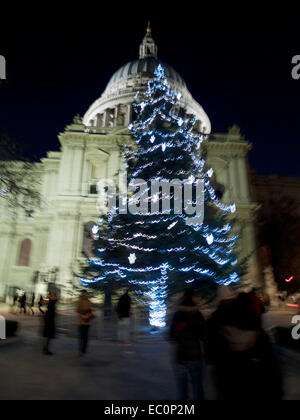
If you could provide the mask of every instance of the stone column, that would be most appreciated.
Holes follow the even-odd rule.
[[[12,224],[7,224],[7,226],[5,230],[5,232],[1,232],[0,239],[1,244],[0,263],[0,274],[2,282],[5,282],[5,284],[9,284],[9,271],[10,267],[9,264],[9,260],[12,250],[12,249],[13,228]]]
[[[116,150],[111,152],[108,158],[103,159],[103,164],[102,162],[103,167],[105,167],[105,176],[109,178],[113,179],[119,167],[119,152]]]
[[[73,152],[72,148],[68,145],[67,145],[63,147],[63,151],[60,169],[59,178],[59,193],[62,194],[68,193],[70,192],[72,173]]]
[[[240,181],[240,177],[238,163],[238,158],[239,157],[235,156],[234,161],[235,180],[236,189],[236,193],[237,201],[240,201],[241,199],[241,189],[240,185],[241,185]]]
[[[69,165],[68,188],[68,192],[72,194],[73,194],[73,180],[76,173],[76,169],[74,164],[75,158],[76,147],[72,144],[72,145],[70,148],[70,158]]]
[[[9,240],[7,248],[7,254],[5,264],[6,278],[10,284],[14,279],[11,278],[12,272],[12,267],[16,266],[19,256],[21,240],[25,239],[25,236],[31,240],[32,240],[32,237],[26,233],[24,236],[22,234],[16,235],[15,232],[15,226],[12,224],[10,224]],[[18,280],[17,285],[23,286],[27,283],[25,278],[21,283],[19,277]],[[32,253],[32,249],[31,247],[30,264],[31,264]]]
[[[107,127],[107,110],[105,110],[103,114],[102,128],[103,127]]]
[[[45,262],[45,270],[49,269],[49,267],[53,266],[55,263],[55,254],[56,248],[57,234],[56,236],[57,230],[57,215],[55,215],[52,220],[51,225],[49,231],[49,235],[47,245],[46,255]]]
[[[248,176],[247,172],[246,163],[243,157],[239,157],[238,162],[237,160],[238,167],[238,171],[240,190],[240,197],[243,202],[249,202],[249,189]]]
[[[65,175],[65,167],[67,164],[68,155],[67,150],[67,146],[63,146],[62,149],[62,155],[60,163],[59,175],[58,184],[58,193],[62,193],[66,189],[65,184],[66,180]]]
[[[56,170],[52,170],[51,173],[51,178],[50,176],[51,182],[50,197],[55,197],[57,195],[58,185],[58,172]]]
[[[76,145],[74,149],[74,153],[72,167],[73,168],[72,173],[71,186],[72,184],[71,191],[72,193],[76,195],[80,195],[81,193],[81,182],[82,178],[83,162],[83,158],[84,148],[83,144]]]
[[[89,177],[89,172],[88,174],[89,166],[89,162],[85,157],[83,162],[82,177],[82,194],[84,195],[88,195],[89,183],[88,185]]]
[[[229,170],[229,163],[227,162],[226,166],[224,169],[224,181],[225,191],[223,197],[223,201],[226,203],[228,203],[232,201],[231,198],[230,177]]]
[[[77,228],[78,226],[76,213],[72,213],[68,214],[62,216],[60,223],[64,225],[65,236],[63,234],[61,245],[62,251],[60,257],[60,263],[61,271],[67,275],[71,275],[71,265],[73,260],[74,254],[74,244],[77,239]]]
[[[49,168],[48,171],[47,183],[46,188],[46,196],[45,194],[46,199],[48,199],[56,195],[55,192],[55,171]],[[56,183],[56,187],[58,186]]]
[[[237,179],[235,163],[235,158],[233,157],[231,157],[231,159],[229,163],[229,174],[231,195],[231,200],[235,201],[238,197]]]
[[[82,244],[83,238],[84,227],[81,214],[77,214],[76,219],[75,237],[74,238],[73,251],[72,258],[75,259],[81,257],[82,248]]]
[[[51,231],[49,237],[46,261],[46,265],[48,269],[55,267],[59,267],[59,273],[58,277],[61,284],[66,281],[72,279],[71,265],[72,265],[74,254],[74,244],[77,239],[77,228],[78,224],[77,219],[78,218],[75,211],[69,212],[62,211],[57,213],[51,227]]]
[[[132,108],[131,104],[128,104],[127,106],[126,121],[126,125],[127,127],[130,123],[132,119]]]
[[[241,226],[243,229],[242,236],[239,241],[240,250],[239,254],[241,258],[249,257],[247,264],[247,273],[244,278],[245,286],[247,286],[249,289],[260,286],[261,282],[261,277],[258,258],[256,238],[253,217],[255,217],[253,213],[254,209],[250,207],[244,211],[243,215],[240,220]]]
[[[114,127],[117,127],[118,116],[119,108],[117,105],[114,109]]]
[[[96,117],[96,127],[101,127],[101,122],[102,124],[103,126],[103,120],[101,121],[102,116],[103,115],[98,113]]]
[[[40,232],[40,245],[41,249],[39,251],[38,255],[37,262],[39,265],[45,263],[47,245],[49,237],[49,227],[44,225],[44,226],[41,227]]]
[[[49,186],[51,177],[50,176],[50,172],[49,168],[45,167],[44,177],[43,178],[42,193],[43,197],[45,197],[47,199],[49,195]]]

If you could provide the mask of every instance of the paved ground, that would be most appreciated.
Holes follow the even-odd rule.
[[[38,319],[27,317],[18,317],[21,321],[20,342],[0,344],[0,399],[44,399],[51,400],[55,399],[78,400],[102,399],[113,400],[169,400],[176,399],[176,390],[172,367],[172,346],[161,337],[146,335],[139,335],[137,341],[130,347],[122,348],[112,339],[103,336],[100,340],[93,339],[90,344],[89,355],[85,358],[79,358],[77,354],[77,341],[72,335],[60,334],[53,344],[53,349],[56,355],[51,357],[44,356],[41,352],[42,342],[39,334]],[[300,354],[281,348],[277,348],[284,373],[286,399],[300,399]],[[264,323],[269,327],[279,323],[284,324],[290,323],[291,314],[279,312],[267,315]],[[212,367],[206,367],[206,399],[215,399],[215,392],[212,380]]]
[[[1,374],[0,393],[0,399],[11,399],[15,398],[28,399],[63,399],[70,400],[105,399],[112,400],[117,399],[126,400],[135,399],[139,400],[150,399],[174,399],[176,391],[173,382],[168,346],[153,344],[134,345],[131,349],[121,349],[115,343],[94,341],[91,343],[89,355],[83,359],[77,356],[77,343],[74,339],[63,337],[56,341],[53,348],[57,355],[47,357],[41,354],[41,344],[33,338],[31,344],[28,338],[23,346],[17,345],[1,350],[0,369]]]

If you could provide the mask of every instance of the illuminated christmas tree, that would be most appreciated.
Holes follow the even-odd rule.
[[[110,204],[108,216],[100,219],[93,229],[96,257],[90,260],[89,273],[95,273],[93,278],[81,278],[81,282],[86,286],[115,284],[126,285],[130,284],[135,291],[138,299],[149,306],[149,319],[152,326],[161,327],[165,325],[166,311],[166,300],[169,294],[177,292],[188,286],[196,287],[202,283],[214,285],[237,283],[240,277],[241,267],[237,262],[234,247],[238,236],[233,234],[228,215],[235,212],[235,205],[225,206],[219,201],[210,180],[214,171],[207,167],[200,150],[204,135],[196,132],[194,128],[195,119],[188,119],[179,104],[180,94],[170,88],[161,65],[155,70],[155,78],[149,82],[147,91],[137,95],[134,105],[136,120],[129,126],[134,142],[125,146],[123,153],[129,193],[120,190],[115,204]],[[108,191],[108,202],[113,203],[114,190]]]

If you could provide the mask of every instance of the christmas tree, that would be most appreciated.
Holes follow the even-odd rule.
[[[148,304],[150,325],[160,327],[165,325],[167,296],[188,286],[206,283],[213,285],[223,284],[228,285],[239,281],[242,267],[238,265],[235,250],[237,235],[233,234],[228,215],[235,212],[235,205],[225,206],[219,200],[211,183],[213,170],[207,167],[200,150],[204,135],[194,131],[195,118],[191,119],[186,118],[185,110],[179,106],[180,94],[171,89],[165,76],[163,68],[160,64],[155,72],[155,78],[149,82],[146,92],[137,95],[134,105],[136,120],[129,126],[134,142],[125,146],[123,153],[128,184],[128,192],[120,191],[116,200],[114,188],[108,191],[109,211],[107,217],[101,217],[98,224],[94,226],[93,231],[95,242],[95,258],[89,260],[89,274],[94,273],[93,279],[81,278],[81,282],[86,286],[98,284],[109,284],[132,285],[139,300]]]

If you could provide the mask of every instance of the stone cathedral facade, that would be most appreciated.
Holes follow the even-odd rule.
[[[37,210],[29,217],[20,215],[17,221],[11,217],[0,201],[0,209],[0,297],[17,288],[44,294],[47,282],[55,282],[64,290],[71,288],[76,280],[74,273],[90,253],[90,234],[92,225],[100,216],[96,204],[98,198],[97,183],[102,178],[116,178],[122,164],[120,152],[120,144],[130,141],[130,133],[127,127],[132,119],[132,105],[136,92],[145,88],[159,62],[157,55],[157,47],[152,37],[149,26],[146,35],[140,47],[139,59],[130,62],[120,68],[111,78],[102,96],[91,105],[82,119],[78,116],[58,137],[62,149],[58,152],[48,152],[46,157],[36,164],[33,169],[40,180],[40,190],[43,200],[42,208]],[[211,134],[210,120],[201,106],[193,98],[181,76],[169,65],[162,63],[171,87],[181,93],[180,106],[185,109],[187,117],[195,115],[197,119],[195,129],[207,135],[203,150],[209,164],[214,170],[216,184],[222,192],[222,202],[236,204],[239,223],[243,227],[240,242],[240,252],[244,255],[251,254],[248,278],[251,284],[256,285],[262,281],[257,258],[255,232],[253,219],[257,205],[252,200],[248,160],[247,156],[251,146],[240,133],[238,127],[234,126],[225,134]]]

